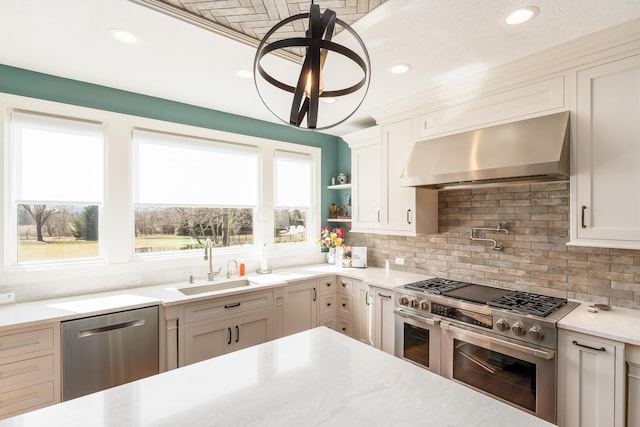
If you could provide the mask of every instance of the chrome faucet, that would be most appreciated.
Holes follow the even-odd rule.
[[[238,262],[234,259],[230,259],[227,264],[227,273],[226,277],[228,280],[231,276],[231,271],[229,267],[231,262],[235,263],[235,267],[234,271],[237,271],[238,267]]]
[[[204,248],[204,261],[209,260],[209,266],[207,276],[208,281],[213,281],[216,275],[220,273],[220,269],[216,272],[213,271],[212,257],[213,241],[209,236],[205,241]]]

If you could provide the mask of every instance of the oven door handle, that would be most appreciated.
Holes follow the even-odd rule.
[[[485,335],[479,335],[464,329],[458,328],[447,322],[441,324],[441,328],[462,334],[477,336],[479,339],[513,350],[528,354],[540,359],[549,360],[555,358],[555,351],[545,351],[527,347]]]
[[[394,313],[402,317],[410,319],[420,323],[427,324],[432,326],[436,326],[440,324],[440,320],[439,319],[427,318],[407,313],[398,308],[394,308]]]

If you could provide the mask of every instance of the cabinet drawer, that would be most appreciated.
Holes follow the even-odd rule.
[[[53,349],[54,341],[54,331],[52,327],[28,331],[0,335],[0,359],[16,356],[37,351]]]
[[[352,295],[353,291],[353,280],[349,279],[341,278],[339,278],[339,284],[338,288],[340,293],[343,294]]]
[[[336,304],[337,297],[334,293],[329,295],[320,295],[319,300],[318,315],[321,317],[325,317],[335,315],[337,312],[337,302]]]
[[[221,317],[241,312],[265,308],[272,307],[274,303],[273,291],[264,292],[245,295],[245,294],[211,300],[204,302],[191,304],[185,307],[185,323],[192,323],[213,318]]]
[[[6,417],[15,415],[55,403],[54,398],[54,382],[50,381],[44,383],[8,391],[0,392],[0,417]]]
[[[15,384],[24,383],[43,378],[47,379],[54,375],[54,359],[53,355],[44,356],[0,365],[0,389],[5,389]]]
[[[353,297],[350,295],[338,295],[338,315],[347,317],[351,318],[353,311],[352,305],[353,303]]]
[[[347,320],[342,319],[338,319],[337,322],[337,331],[342,333],[350,337],[352,336],[352,322]]]
[[[318,282],[319,293],[320,295],[331,292],[335,291],[337,288],[337,284],[335,279],[319,279]]]

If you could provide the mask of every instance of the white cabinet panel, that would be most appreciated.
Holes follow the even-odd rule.
[[[628,346],[626,350],[627,356],[628,371],[627,386],[628,393],[627,400],[627,427],[640,427],[640,347],[636,346]]]
[[[382,182],[381,171],[382,160],[379,139],[374,144],[352,149],[351,166],[352,173],[354,177],[352,185],[352,231],[374,231],[379,229],[381,224],[381,186]]]
[[[370,293],[373,298],[373,325],[372,327],[374,336],[373,345],[379,349],[393,355],[395,348],[395,316],[393,311],[394,307],[394,296],[393,292],[385,289],[370,287]]]
[[[431,138],[449,133],[460,132],[529,116],[538,115],[565,107],[564,90],[564,76],[559,76],[487,96],[482,96],[470,101],[418,116],[418,139]]]
[[[317,324],[317,300],[318,296],[317,291],[317,280],[312,280],[285,286],[283,290],[283,336],[289,335],[314,328]]]
[[[640,193],[633,190],[640,181],[640,119],[640,55],[581,70],[577,74],[577,132],[576,139],[577,166],[575,171],[577,196],[573,211],[574,219],[573,242],[605,247],[640,248]]]
[[[558,384],[558,425],[562,427],[624,427],[624,344],[588,335],[560,330],[558,340],[559,349]]]

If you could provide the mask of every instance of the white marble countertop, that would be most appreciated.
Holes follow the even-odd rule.
[[[609,311],[599,310],[595,313],[588,311],[589,303],[583,303],[560,320],[557,327],[575,332],[579,332],[640,346],[640,310],[630,309],[613,306]]]
[[[401,425],[442,426],[507,427],[552,426],[552,424],[333,331],[321,327],[113,388],[1,421],[0,427],[61,426],[105,427],[178,426],[182,427],[199,426],[397,426]]]
[[[373,267],[364,269],[336,267],[328,264],[315,265],[296,267],[279,270],[269,274],[259,275],[254,273],[243,277],[252,282],[250,286],[211,292],[189,296],[184,295],[177,289],[186,287],[203,285],[212,283],[202,279],[189,286],[186,280],[182,282],[134,288],[23,303],[4,305],[0,306],[0,331],[10,329],[97,315],[120,310],[125,310],[159,304],[167,306],[198,301],[215,297],[230,296],[285,285],[290,282],[327,276],[339,275],[365,281],[371,284],[389,289],[426,278],[428,276]],[[217,279],[213,283],[223,283],[225,279]],[[237,280],[241,277],[235,276],[230,280]]]

